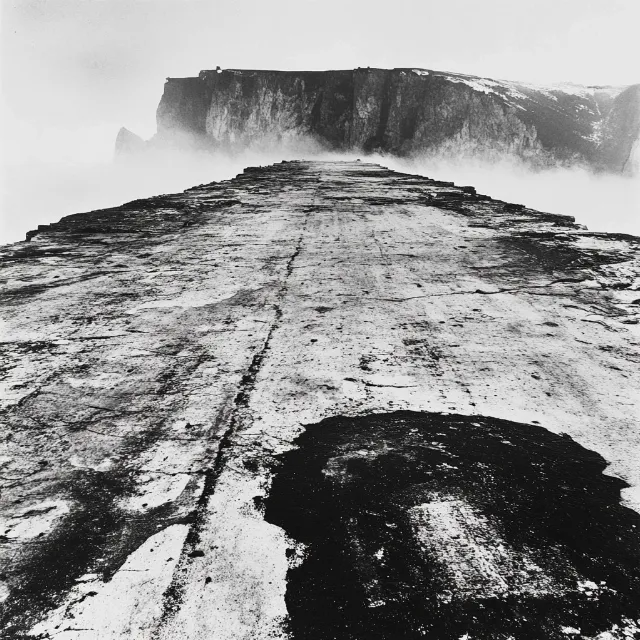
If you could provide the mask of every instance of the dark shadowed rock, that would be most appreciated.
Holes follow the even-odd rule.
[[[280,456],[264,517],[306,547],[303,559],[289,570],[286,596],[292,637],[308,639],[377,638],[432,638],[456,640],[462,637],[502,639],[559,640],[567,638],[567,628],[580,629],[580,635],[595,636],[640,615],[640,515],[620,505],[622,481],[602,474],[606,464],[602,457],[577,445],[570,437],[553,434],[540,426],[512,423],[487,417],[394,412],[353,418],[337,417],[307,427],[292,450]]]

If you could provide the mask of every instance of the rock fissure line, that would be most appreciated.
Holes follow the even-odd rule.
[[[288,292],[287,282],[293,271],[295,262],[301,251],[307,223],[312,210],[306,210],[304,216],[302,229],[294,250],[287,262],[284,277],[281,283],[274,308],[274,317],[261,348],[255,353],[250,364],[242,378],[228,418],[228,426],[220,439],[213,463],[204,474],[204,486],[193,517],[193,523],[185,540],[179,564],[176,568],[172,582],[164,595],[161,621],[153,637],[158,635],[171,616],[179,607],[183,590],[179,577],[199,543],[201,531],[206,519],[206,512],[209,499],[214,492],[218,480],[226,465],[228,452],[238,445],[234,441],[234,435],[241,430],[245,419],[244,412],[248,411],[249,399],[254,387],[274,334],[281,327],[282,317],[281,304]]]

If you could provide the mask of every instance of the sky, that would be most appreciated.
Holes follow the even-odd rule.
[[[0,192],[3,211],[0,223],[11,225],[10,240],[18,239],[28,229],[70,212],[118,204],[128,198],[153,195],[175,171],[143,177],[112,174],[107,185],[104,168],[112,161],[116,134],[122,125],[147,139],[155,133],[155,114],[166,76],[196,76],[201,69],[228,68],[299,69],[315,70],[362,67],[416,67],[539,83],[569,82],[616,86],[640,82],[637,46],[640,17],[640,0],[319,0],[0,0]],[[192,173],[186,170],[172,188],[186,188]]]
[[[13,154],[67,154],[104,153],[103,141],[124,125],[146,138],[155,132],[155,112],[166,76],[188,76],[218,65],[229,68],[321,69],[358,67],[418,67],[535,82],[568,81],[585,84],[631,84],[640,81],[637,47],[640,18],[639,0],[396,0],[392,2],[376,0],[214,0],[1,0],[1,90],[6,136]]]

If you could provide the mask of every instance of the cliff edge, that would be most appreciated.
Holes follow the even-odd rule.
[[[189,143],[211,149],[238,150],[253,146],[269,147],[296,140],[310,140],[324,148],[338,151],[381,152],[402,156],[444,154],[449,157],[518,158],[534,166],[579,165],[616,173],[632,173],[637,166],[630,160],[640,135],[640,84],[627,87],[589,87],[567,84],[547,87],[423,69],[382,69],[360,68],[352,70],[302,72],[230,69],[200,72],[199,77],[168,78],[157,112],[157,143]]]

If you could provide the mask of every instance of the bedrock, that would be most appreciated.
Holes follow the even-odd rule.
[[[29,241],[0,247],[0,302],[3,311],[0,455],[0,594],[4,601],[0,635],[9,638],[218,640],[276,638],[354,638],[364,628],[368,638],[502,639],[627,638],[638,632],[640,581],[640,432],[638,425],[640,282],[640,240],[630,236],[590,233],[568,217],[547,214],[477,194],[476,190],[359,162],[289,162],[247,170],[235,179],[66,218],[32,232]]]

